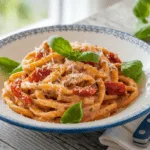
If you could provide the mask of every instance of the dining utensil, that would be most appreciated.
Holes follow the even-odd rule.
[[[149,143],[150,137],[150,113],[141,123],[138,127],[133,134],[133,143],[138,146],[141,147],[147,147]]]

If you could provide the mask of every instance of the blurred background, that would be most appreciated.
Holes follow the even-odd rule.
[[[92,15],[100,11],[104,11],[105,9],[106,8],[113,5],[122,0],[0,0],[0,36],[4,35],[13,31],[17,30],[21,28],[44,25],[65,24],[70,24],[75,23]]]

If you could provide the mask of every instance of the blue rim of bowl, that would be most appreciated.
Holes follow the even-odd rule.
[[[125,40],[137,45],[145,51],[148,51],[146,52],[150,53],[150,46],[146,43],[142,41],[127,33],[113,29],[105,27],[96,26],[86,25],[80,25],[74,24],[76,25],[62,25],[50,26],[32,29],[17,33],[13,35],[11,35],[1,40],[0,41],[0,48],[12,42],[20,39],[25,38],[28,36],[39,34],[46,32],[66,31],[77,31],[90,32],[94,32],[98,34],[106,34],[115,36],[116,38],[120,38],[121,40]],[[110,128],[124,124],[134,120],[144,115],[149,112],[150,112],[150,104],[148,108],[145,108],[139,112],[135,114],[134,114],[128,118],[127,117],[119,121],[114,123],[110,123],[102,126],[101,125],[97,125],[92,127],[72,128],[67,129],[65,128],[61,128],[43,127],[39,127],[18,122],[9,118],[3,117],[5,116],[0,115],[0,120],[1,120],[10,124],[24,128],[32,130],[47,132],[66,133],[76,133],[91,132],[99,130],[103,130],[109,128]]]

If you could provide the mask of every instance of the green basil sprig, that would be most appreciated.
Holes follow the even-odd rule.
[[[18,72],[22,71],[22,67],[21,67],[20,63],[6,57],[0,57],[0,73],[1,73],[5,76],[3,77],[7,77],[12,74]]]
[[[124,62],[121,66],[121,70],[124,75],[131,78],[136,82],[138,82],[140,79],[141,78],[143,65],[141,61],[137,60],[133,60],[135,61]]]
[[[65,111],[63,115],[60,120],[61,123],[66,123],[64,124],[69,123],[79,123],[81,120],[83,116],[82,103],[82,101],[73,105]]]
[[[63,38],[58,36],[51,36],[50,38],[49,36],[48,43],[49,45],[54,51],[67,58],[74,61],[80,61],[91,62],[98,63],[100,58],[101,57],[97,54],[92,52],[85,52],[73,51],[73,50],[69,42]]]
[[[136,30],[134,35],[138,38],[143,39],[141,40],[146,40],[150,38],[150,26],[147,19],[150,14],[150,0],[137,0],[133,9],[133,12],[135,16],[136,16],[138,20],[136,26]]]

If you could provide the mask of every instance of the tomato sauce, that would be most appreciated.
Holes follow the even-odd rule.
[[[81,87],[75,87],[73,90],[73,94],[81,96],[90,96],[95,95],[95,94],[97,90],[95,87],[89,86],[91,87],[83,87],[85,88]]]

